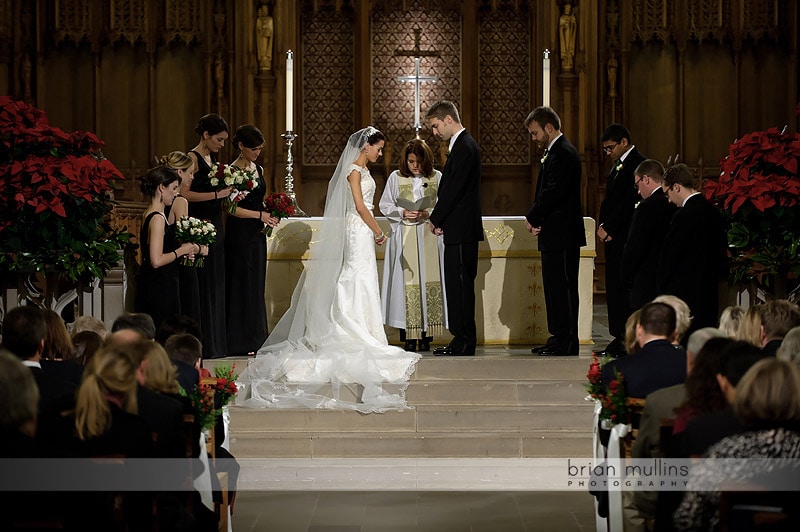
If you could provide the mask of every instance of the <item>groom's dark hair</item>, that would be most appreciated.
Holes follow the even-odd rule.
[[[461,122],[460,116],[457,107],[453,102],[446,100],[442,100],[433,104],[428,110],[426,114],[426,118],[437,118],[442,120],[449,115],[456,122],[460,124]]]

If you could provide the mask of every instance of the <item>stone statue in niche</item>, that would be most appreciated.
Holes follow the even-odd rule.
[[[265,5],[259,8],[256,22],[257,34],[257,50],[259,66],[260,70],[271,70],[274,26],[273,28],[273,19],[269,14],[268,7]]]
[[[609,91],[608,96],[611,98],[617,98],[617,75],[618,63],[616,57],[612,55],[609,59],[607,65],[607,74],[609,86]]]
[[[562,70],[567,71],[572,71],[574,67],[575,44],[576,34],[576,20],[575,16],[572,12],[572,5],[569,3],[565,3],[563,13],[559,19],[560,54],[562,65]]]

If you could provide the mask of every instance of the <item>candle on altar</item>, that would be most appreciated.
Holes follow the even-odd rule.
[[[420,79],[420,60],[419,56],[414,58],[415,64],[415,77],[417,81],[415,84],[415,109],[414,126],[417,131],[421,128],[420,119],[420,89],[418,80]]]
[[[290,50],[286,52],[286,131],[293,131],[293,52]]]
[[[543,53],[543,106],[550,106],[550,53],[549,49],[545,49]]]

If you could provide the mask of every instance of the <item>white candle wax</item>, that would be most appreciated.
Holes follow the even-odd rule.
[[[286,52],[286,131],[293,131],[293,52],[290,50]]]
[[[415,75],[416,79],[415,84],[415,108],[414,127],[417,129],[421,127],[420,122],[420,87],[419,83],[420,71],[420,58],[414,58],[415,64]]]
[[[550,53],[548,49],[546,49],[543,54],[543,106],[550,106]]]

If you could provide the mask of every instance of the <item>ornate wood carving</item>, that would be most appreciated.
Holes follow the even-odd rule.
[[[140,41],[147,42],[149,34],[148,28],[149,14],[148,6],[151,4],[145,0],[112,0],[110,3],[110,27],[109,38],[112,43],[122,40],[127,42],[133,45]]]
[[[632,29],[633,39],[645,43],[651,40],[655,40],[663,42],[667,42],[670,37],[670,26],[672,25],[674,1],[666,0],[643,0],[643,1],[631,3],[632,17]]]
[[[720,42],[729,37],[730,21],[730,13],[731,5],[730,0],[701,0],[694,2],[689,2],[688,8],[689,37],[698,41],[711,40],[716,40]]]
[[[89,3],[66,0],[55,0],[55,43],[61,43],[67,40],[77,44],[90,39],[91,34],[91,12]]]
[[[517,164],[530,164],[530,143],[527,131],[520,120],[520,104],[531,101],[530,70],[531,41],[528,31],[528,9],[516,7],[514,2],[506,2],[494,9],[484,9],[479,12],[479,55],[480,133],[480,145],[484,164],[502,165]]]
[[[302,25],[302,122],[311,126],[303,128],[303,142],[302,157],[304,165],[336,165],[342,148],[353,131],[354,103],[353,97],[354,39],[352,20],[353,11],[343,9],[332,2],[314,2],[313,5],[306,5],[301,17]]]
[[[183,42],[188,45],[200,39],[201,33],[201,29],[200,25],[201,19],[198,15],[201,11],[200,6],[200,0],[166,0],[165,4],[164,25],[164,33],[163,37],[166,44],[175,41]]]

